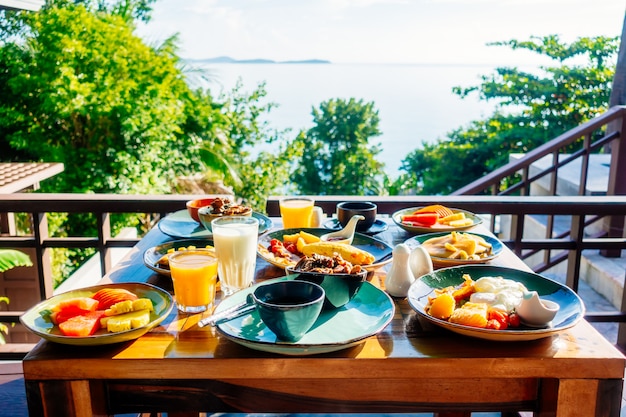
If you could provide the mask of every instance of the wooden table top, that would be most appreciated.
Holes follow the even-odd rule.
[[[396,313],[391,323],[379,334],[366,339],[361,345],[335,352],[307,357],[289,357],[252,350],[220,337],[216,330],[210,327],[200,328],[195,324],[206,314],[189,315],[179,314],[175,308],[162,324],[134,342],[113,346],[106,346],[96,349],[59,345],[42,341],[25,359],[24,368],[29,377],[53,378],[56,372],[47,373],[44,366],[63,367],[63,362],[80,358],[87,361],[118,359],[137,359],[141,361],[124,361],[124,365],[117,370],[111,368],[109,377],[123,378],[127,370],[149,371],[154,361],[172,358],[226,358],[275,363],[277,359],[286,360],[311,361],[314,372],[315,363],[328,359],[351,358],[362,360],[399,359],[395,366],[382,368],[376,372],[394,372],[406,365],[402,359],[427,359],[435,368],[439,361],[454,359],[457,363],[471,362],[481,358],[489,358],[499,371],[514,376],[530,376],[623,378],[625,357],[588,323],[584,320],[573,328],[551,337],[530,342],[496,342],[460,336],[426,323],[414,312],[405,299],[395,299]],[[143,264],[143,254],[146,249],[172,239],[155,228],[138,244],[111,274],[104,278],[102,282],[149,282],[172,292],[171,278],[154,273]],[[389,229],[376,237],[393,245],[412,237],[408,233],[392,224]],[[283,276],[285,271],[257,258],[257,280]],[[528,269],[513,253],[506,248],[502,255],[491,262],[495,265]],[[494,371],[493,366],[479,367],[469,365],[472,376],[491,375]],[[386,267],[377,271],[371,282],[382,289]],[[203,370],[190,368],[181,377],[199,377]],[[42,365],[44,359],[55,359],[54,364]],[[247,374],[253,378],[257,371],[251,368]],[[289,372],[282,365],[276,372]],[[266,370],[255,376],[267,375]],[[30,366],[36,361],[38,367]]]

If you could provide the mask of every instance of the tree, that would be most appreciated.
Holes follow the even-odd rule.
[[[301,142],[304,150],[293,176],[293,181],[301,193],[316,195],[377,195],[382,193],[383,175],[382,170],[384,165],[374,159],[381,151],[380,144],[370,145],[369,138],[382,134],[378,127],[379,120],[378,111],[374,109],[374,103],[363,103],[352,98],[346,101],[342,99],[334,99],[321,103],[320,107],[312,111],[315,126],[307,131],[299,134],[297,141]]]
[[[269,134],[258,121],[272,106],[258,104],[265,94],[261,86],[248,95],[242,94],[217,101],[208,90],[192,90],[183,71],[184,66],[177,54],[177,37],[173,36],[158,46],[149,46],[133,34],[135,18],[147,18],[151,0],[90,1],[53,0],[38,13],[0,12],[0,135],[1,161],[19,160],[64,162],[65,172],[42,185],[43,192],[154,194],[171,193],[179,176],[218,170],[225,164],[206,163],[206,153],[220,156],[224,162],[236,161],[233,172],[253,172],[259,189],[239,187],[245,199],[264,209],[264,196],[258,194],[282,185],[291,149],[287,143],[281,143],[285,153],[264,166],[248,156],[247,150],[262,141],[277,142],[283,137],[278,133]],[[49,222],[55,235],[94,236],[97,221],[91,216],[61,214]],[[132,225],[144,232],[151,222],[133,215],[112,216],[114,233],[123,226]],[[71,270],[89,253],[75,251],[78,262],[72,263]]]
[[[618,38],[599,37],[591,38],[580,38],[570,44],[562,43],[556,35],[540,38],[532,37],[530,41],[521,42],[514,40],[491,44],[498,46],[507,46],[513,49],[526,49],[546,56],[557,62],[555,66],[540,67],[539,75],[514,68],[497,68],[495,74],[483,76],[481,85],[468,88],[455,87],[454,92],[463,98],[476,92],[481,100],[496,100],[498,104],[495,113],[485,120],[472,122],[468,126],[451,132],[447,138],[413,151],[403,161],[401,169],[406,172],[394,185],[395,191],[410,190],[419,194],[447,194],[507,163],[510,153],[525,153],[592,118],[606,111],[613,77]],[[587,58],[586,63],[567,66],[567,62],[576,58]]]

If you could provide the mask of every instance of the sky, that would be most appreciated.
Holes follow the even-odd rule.
[[[490,42],[512,40],[526,40],[533,36],[556,34],[563,40],[570,42],[581,36],[620,36],[626,8],[626,0],[157,0],[150,23],[138,26],[137,33],[150,43],[157,44],[163,39],[178,33],[181,58],[200,59],[224,56],[240,59],[264,58],[276,61],[322,59],[337,63],[473,64],[479,65],[506,64],[541,64],[540,57],[532,53],[485,45]]]

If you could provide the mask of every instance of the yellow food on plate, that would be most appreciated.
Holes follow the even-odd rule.
[[[314,243],[307,244],[302,247],[302,253],[306,256],[311,256],[315,254],[332,257],[334,253],[338,253],[343,259],[354,265],[369,265],[373,263],[375,259],[373,255],[366,251],[350,245],[332,242],[316,242]]]
[[[492,255],[492,245],[480,236],[454,231],[449,234],[429,239],[423,242],[422,245],[432,257],[452,259],[466,259],[477,260],[486,258]]]
[[[461,308],[455,309],[448,319],[449,322],[468,326],[482,328],[486,327],[488,319],[488,308],[487,304],[481,303],[466,302]]]
[[[443,319],[448,319],[453,313],[455,309],[456,303],[454,297],[448,293],[444,293],[433,299],[427,312],[432,316],[436,318]]]
[[[169,269],[169,255],[177,251],[195,250],[198,249],[195,245],[191,245],[186,247],[172,248],[168,249],[166,254],[161,257],[156,263],[156,266],[166,269]],[[214,250],[213,246],[207,245],[203,248],[200,248],[201,249]]]
[[[104,317],[101,320],[101,326],[106,327],[109,332],[116,332],[125,331],[141,327],[147,325],[150,321],[150,310],[145,309],[145,310],[134,311],[119,315]]]

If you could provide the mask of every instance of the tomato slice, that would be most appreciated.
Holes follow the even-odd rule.
[[[426,213],[421,213],[406,215],[402,216],[402,222],[417,223],[424,226],[431,226],[437,223],[439,216],[437,213],[431,212]]]
[[[66,336],[80,337],[84,337],[92,335],[98,330],[100,329],[100,320],[104,315],[104,310],[98,310],[82,315],[75,316],[59,324],[58,326],[62,334]]]

